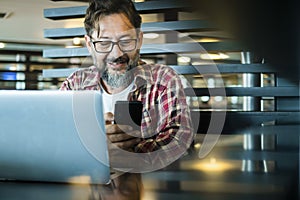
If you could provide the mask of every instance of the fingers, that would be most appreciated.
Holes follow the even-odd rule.
[[[124,133],[121,133],[117,134],[113,134],[107,135],[108,139],[113,143],[125,141],[131,139],[135,137],[132,136]]]
[[[126,141],[132,139],[139,139],[140,142],[140,136],[141,138],[140,131],[132,131],[130,132],[119,132],[111,133],[107,134],[108,139],[113,143]]]
[[[104,115],[105,124],[113,124],[114,119],[114,115],[110,112],[106,113]]]
[[[107,125],[106,126],[106,133],[109,134],[127,133],[131,132],[133,130],[132,127],[125,125],[109,124]]]
[[[140,140],[142,139],[138,138],[131,137],[130,139],[123,141],[113,142],[114,145],[124,150],[130,150],[140,142],[142,141]]]
[[[106,133],[109,141],[115,145],[113,146],[126,150],[130,150],[140,142],[141,142],[140,135],[141,137],[140,131],[133,131],[133,128],[130,126],[117,124],[113,124],[114,119],[114,115],[113,114],[109,112],[104,114],[104,118],[106,123]]]
[[[121,132],[107,133],[107,137],[110,142],[113,143],[113,147],[111,148],[116,148],[116,147],[120,148],[124,150],[132,150],[134,146],[136,146],[140,141],[141,143],[140,135],[140,131],[132,131],[130,132]],[[114,126],[110,126],[110,128],[111,128],[119,127],[116,125]],[[119,130],[119,128],[116,129]],[[128,127],[127,125],[126,127]],[[131,128],[130,126],[129,128]],[[113,129],[109,129],[111,130]]]

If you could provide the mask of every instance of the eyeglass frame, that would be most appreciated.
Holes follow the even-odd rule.
[[[97,40],[99,41],[93,41],[91,35],[90,37],[90,41],[93,45],[94,48],[97,53],[110,53],[113,49],[113,48],[116,44],[122,52],[130,52],[134,51],[137,47],[137,43],[139,39],[138,38],[132,39],[128,39],[120,40],[116,42],[112,41],[103,41]],[[95,44],[100,42],[111,42],[111,49],[108,51],[98,51],[96,48]],[[120,47],[119,42],[125,41],[129,41],[127,40],[134,41],[135,41],[135,44],[133,49],[131,50],[125,50],[125,51]]]

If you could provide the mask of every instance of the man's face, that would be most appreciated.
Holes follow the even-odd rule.
[[[137,30],[133,27],[129,20],[122,14],[114,14],[106,16],[99,18],[99,31],[94,31],[91,37],[87,36],[85,37],[87,46],[93,58],[94,63],[103,74],[102,78],[110,85],[117,88],[125,84],[124,81],[126,82],[128,78],[128,71],[132,68],[136,67],[139,57],[139,50],[141,46],[142,42],[142,33],[137,34]],[[97,52],[92,42],[99,41],[105,42],[110,41],[114,42],[131,40],[132,39],[137,39],[136,46],[132,51],[123,52],[117,44],[113,45],[112,50],[106,53]]]

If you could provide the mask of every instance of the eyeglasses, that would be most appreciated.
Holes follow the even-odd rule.
[[[121,51],[125,52],[129,52],[135,50],[136,48],[137,43],[137,39],[127,39],[125,40],[120,40],[116,42],[110,41],[92,41],[93,44],[96,51],[96,52],[101,53],[107,53],[111,52],[114,46],[114,45],[118,45]]]

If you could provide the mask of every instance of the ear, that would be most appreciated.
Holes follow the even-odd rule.
[[[144,32],[140,31],[138,37],[139,41],[138,39],[138,44],[137,49],[141,49],[141,48],[143,41],[143,33]]]
[[[93,47],[91,45],[91,40],[89,36],[87,35],[84,36],[84,37],[86,45],[87,48],[90,54],[92,53],[92,49]]]

